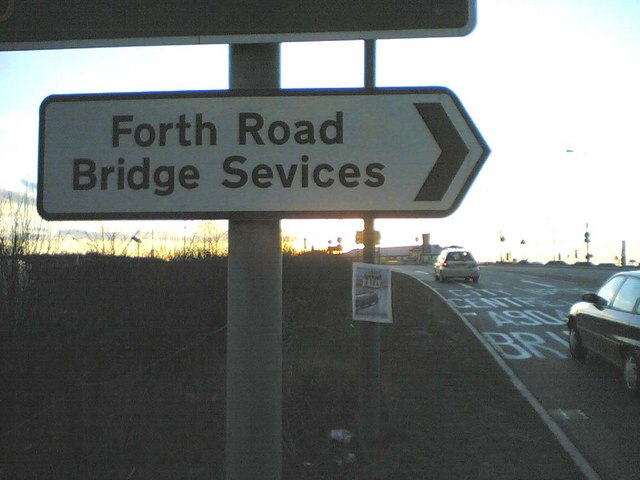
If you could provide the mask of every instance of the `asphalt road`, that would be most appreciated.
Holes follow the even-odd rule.
[[[568,333],[564,322],[570,305],[580,300],[582,294],[596,290],[615,270],[600,268],[574,268],[531,266],[482,266],[480,283],[460,282],[440,283],[435,280],[431,266],[398,266],[402,272],[410,274],[437,291],[473,326],[508,365],[561,428],[602,479],[640,479],[640,442],[637,438],[640,427],[640,401],[630,398],[624,390],[620,372],[593,354],[581,362],[573,360],[568,353]]]

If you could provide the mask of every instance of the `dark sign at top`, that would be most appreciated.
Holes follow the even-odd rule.
[[[291,41],[465,36],[474,29],[476,18],[476,0],[198,0],[56,0],[0,0],[0,50],[18,50],[56,48],[214,43],[257,43]]]

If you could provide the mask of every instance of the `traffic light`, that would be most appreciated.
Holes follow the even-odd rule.
[[[584,234],[584,242],[586,243],[590,243],[590,234],[587,230]]]

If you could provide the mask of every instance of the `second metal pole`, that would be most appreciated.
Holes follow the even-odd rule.
[[[359,344],[359,384],[358,389],[359,431],[361,439],[366,443],[376,440],[380,434],[381,394],[380,355],[380,324],[370,322],[359,322],[358,334]],[[373,217],[365,217],[363,237],[364,242],[363,263],[376,264],[376,238]],[[375,88],[375,40],[365,40],[365,49],[364,79],[366,88]]]
[[[281,479],[282,473],[282,264],[280,220],[251,220],[233,220],[229,222],[229,237],[227,341],[226,420],[226,442],[225,463],[227,480]],[[230,62],[230,84],[233,89],[279,88],[279,44],[231,45]]]
[[[380,432],[381,390],[380,361],[380,324],[374,322],[358,321],[359,381],[358,393],[359,427],[359,434],[365,445],[379,438]],[[364,263],[375,264],[375,246],[376,242],[373,217],[364,218],[364,230],[363,234],[364,246],[363,258]]]

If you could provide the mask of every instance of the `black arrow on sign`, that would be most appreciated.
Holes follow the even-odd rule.
[[[469,150],[451,121],[441,103],[415,103],[415,107],[440,148],[441,153],[415,198],[414,201],[438,201],[442,199],[468,154]]]

